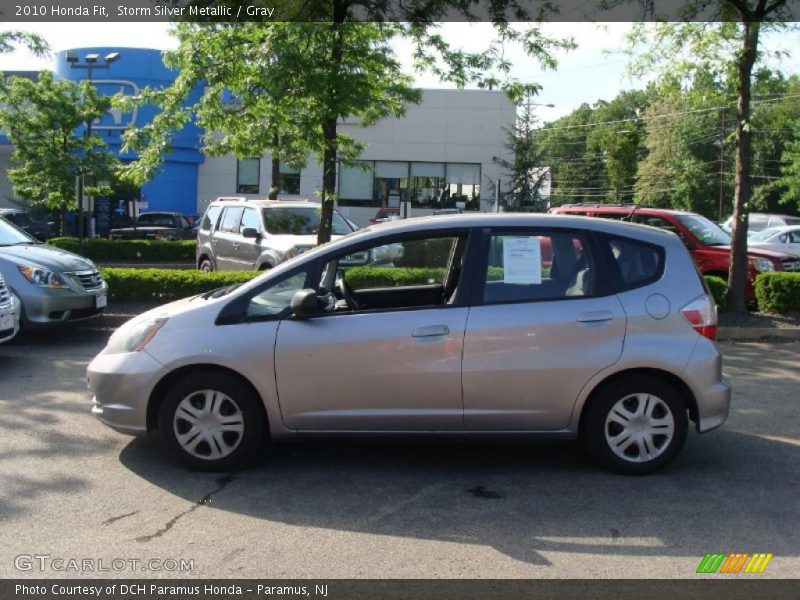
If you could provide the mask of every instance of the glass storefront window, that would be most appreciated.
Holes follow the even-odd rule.
[[[409,201],[408,171],[409,163],[396,161],[375,161],[375,174],[373,190],[373,197],[380,207],[399,208],[401,202]]]
[[[279,169],[279,193],[284,194],[300,194],[300,169],[293,168],[280,162]]]
[[[237,161],[237,183],[236,187],[237,193],[258,194],[260,189],[260,180],[259,176],[260,166],[260,158],[250,158],[248,159],[242,159]]]
[[[468,210],[480,210],[480,165],[464,163],[447,163],[447,186],[442,203],[443,208],[462,208]]]
[[[370,206],[374,205],[373,198],[373,163],[370,161],[359,161],[354,166],[341,165],[339,175],[339,199],[340,204],[355,206]]]

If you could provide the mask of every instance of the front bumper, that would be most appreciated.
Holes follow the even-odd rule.
[[[131,435],[143,435],[147,433],[147,408],[150,396],[154,387],[163,374],[163,365],[157,361],[144,351],[122,354],[101,354],[95,357],[87,369],[87,384],[93,395],[92,414],[105,424],[119,432]]]
[[[19,330],[20,313],[19,306],[13,295],[10,298],[10,303],[3,305],[0,309],[0,322],[6,321],[8,319],[2,319],[3,316],[10,316],[12,320],[12,328],[0,328],[0,343],[7,341],[15,337]]]
[[[58,290],[46,290],[38,288],[26,289],[24,294],[21,298],[24,306],[24,325],[36,327],[71,322],[99,316],[104,312],[108,292],[107,285],[104,281],[102,287],[95,290],[79,293],[70,289]]]

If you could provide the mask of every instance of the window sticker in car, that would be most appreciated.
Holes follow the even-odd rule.
[[[538,238],[529,236],[503,236],[503,281],[507,284],[520,284],[524,285],[541,284],[542,278],[541,245]]]

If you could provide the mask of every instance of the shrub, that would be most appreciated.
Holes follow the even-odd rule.
[[[103,262],[114,261],[133,262],[194,262],[196,242],[188,240],[174,242],[158,240],[110,240],[99,238],[84,239],[84,249],[83,256],[91,260]],[[49,239],[48,244],[77,254],[79,249],[79,238],[63,237]]]
[[[346,271],[346,281],[349,286],[356,289],[418,285],[433,283],[442,283],[445,270],[441,268],[398,268],[376,267],[354,267]]]
[[[711,292],[717,306],[724,307],[728,291],[728,286],[725,280],[717,276],[707,275],[704,278]]]
[[[110,301],[119,302],[167,302],[209,291],[224,286],[246,282],[259,274],[259,272],[251,271],[219,272],[206,273],[199,271],[175,269],[106,268],[102,268],[101,272],[108,285]]]
[[[756,277],[755,286],[755,292],[759,310],[765,312],[783,313],[795,311],[800,311],[800,272],[770,272],[760,274]]]

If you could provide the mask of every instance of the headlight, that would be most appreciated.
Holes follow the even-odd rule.
[[[752,263],[755,269],[760,272],[768,272],[775,271],[775,266],[771,260],[762,258],[754,259],[753,258]]]
[[[31,284],[44,288],[64,288],[68,287],[67,282],[61,274],[37,267],[31,266],[18,266],[19,269],[22,274]]]
[[[144,349],[168,320],[168,317],[157,317],[147,319],[127,327],[123,327],[111,336],[104,352],[108,354],[115,354],[137,352]]]

